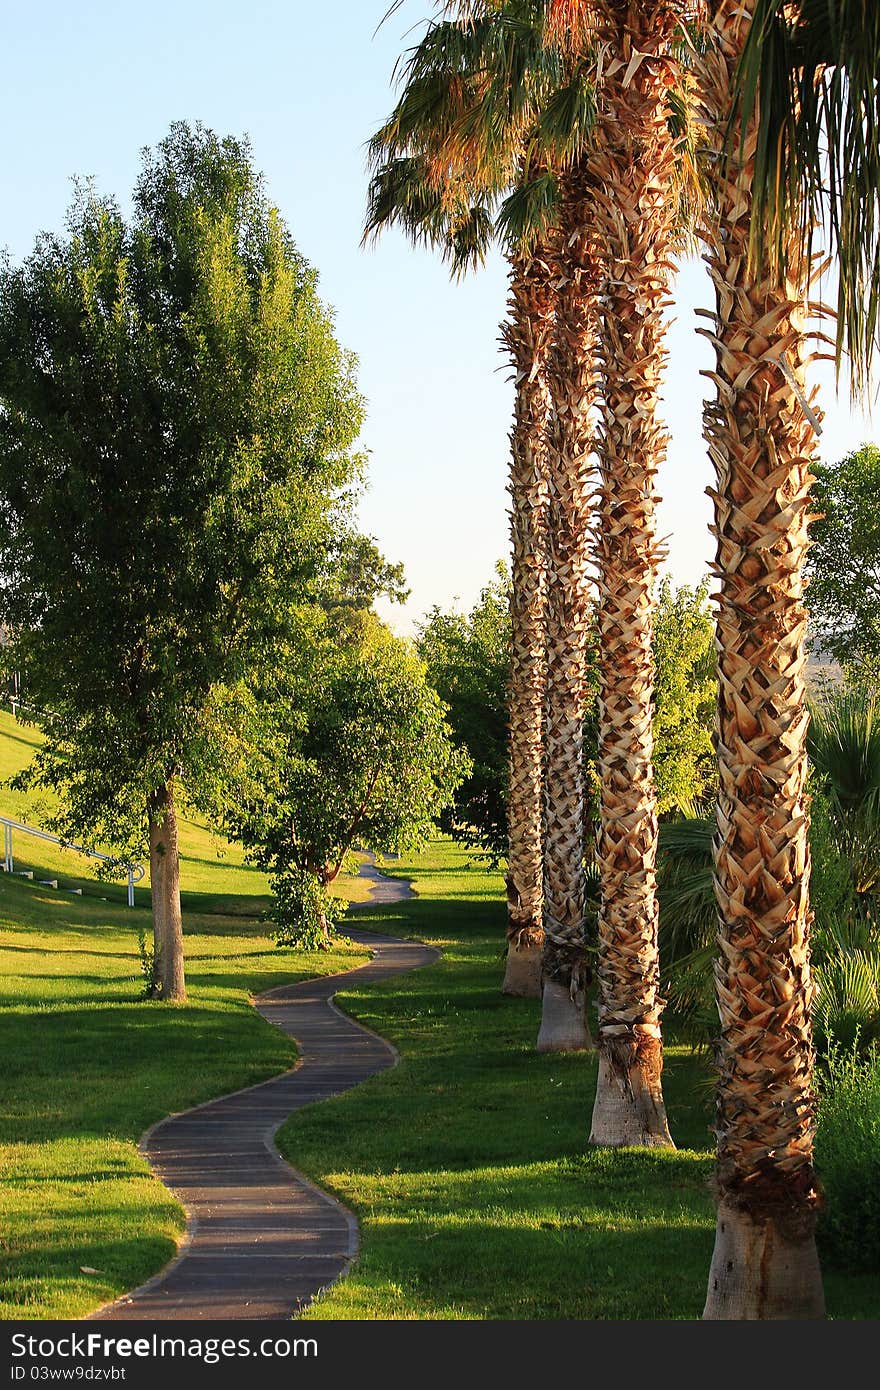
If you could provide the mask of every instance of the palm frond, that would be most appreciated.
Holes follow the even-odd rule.
[[[536,242],[545,238],[558,221],[560,206],[560,192],[557,177],[547,169],[533,177],[524,179],[511,191],[501,204],[496,221],[496,231],[500,241],[512,249],[532,249]]]
[[[742,142],[753,115],[758,121],[752,224],[753,255],[767,255],[782,268],[791,255],[810,256],[815,226],[822,226],[838,267],[837,368],[846,352],[852,361],[853,392],[864,389],[870,377],[871,360],[878,343],[880,300],[880,7],[868,0],[802,0],[796,7],[783,0],[755,0],[753,19],[738,70],[737,84],[739,137]]]
[[[383,230],[395,225],[414,242],[438,250],[456,278],[483,265],[494,236],[494,197],[489,191],[469,201],[469,188],[452,180],[440,185],[433,178],[423,157],[408,156],[387,161],[376,170],[368,185],[366,218],[362,241],[364,245],[376,240]]]
[[[597,111],[595,90],[579,70],[567,80],[556,85],[540,107],[535,124],[536,133],[547,153],[547,157],[564,166],[579,157],[589,145],[595,132]]]
[[[880,700],[866,690],[830,689],[812,708],[812,717],[807,742],[808,753],[815,767],[830,781],[835,798],[843,810],[850,811],[864,807],[867,802],[880,799]]]
[[[827,958],[815,971],[816,997],[813,1007],[813,1023],[818,1045],[825,1050],[831,1041],[850,1051],[853,1047],[870,1048],[880,1037],[880,949],[875,945],[871,948],[841,951]]]
[[[596,6],[588,0],[547,0],[547,41],[569,51],[580,52],[588,42],[594,25]]]
[[[700,817],[661,824],[658,864],[658,893],[660,908],[660,955],[664,993],[684,1035],[693,1045],[705,1045],[711,1037],[716,1019],[712,965],[717,953],[717,910],[713,880],[712,843],[715,822],[707,817]]]
[[[486,201],[471,204],[450,220],[441,250],[444,258],[450,266],[453,276],[457,278],[483,265],[495,235],[495,222],[491,205]]]
[[[880,900],[880,699],[871,691],[861,688],[833,687],[812,708],[812,718],[807,743],[808,754],[828,793],[834,844],[848,865],[859,911],[867,917],[874,917]]]

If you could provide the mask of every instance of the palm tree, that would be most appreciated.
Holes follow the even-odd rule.
[[[588,979],[584,924],[585,900],[584,853],[586,792],[583,753],[583,734],[590,621],[590,536],[595,426],[593,416],[598,384],[597,330],[600,269],[594,240],[584,228],[582,172],[575,166],[564,176],[561,206],[555,335],[547,366],[550,407],[547,429],[548,515],[548,575],[546,609],[546,681],[543,993],[542,1018],[537,1043],[538,1051],[576,1051],[592,1046],[585,1009]]]
[[[807,361],[805,300],[811,274],[809,217],[824,183],[820,131],[830,135],[832,230],[840,254],[842,325],[838,330],[865,355],[876,333],[879,283],[877,248],[879,24],[862,0],[789,6],[777,0],[709,0],[698,74],[713,213],[704,230],[717,300],[711,336],[716,349],[717,400],[707,413],[707,436],[718,476],[715,529],[718,541],[720,682],[718,741],[721,788],[715,846],[721,951],[716,977],[722,1032],[717,1100],[719,1219],[705,1317],[821,1316],[823,1301],[814,1237],[816,1191],[812,1165],[813,1105],[811,1070],[807,817],[805,799],[802,569],[807,542],[810,470],[818,417],[803,380]],[[745,111],[737,149],[727,139],[738,84],[745,90]],[[556,13],[569,21],[593,8],[583,0],[550,0]],[[767,125],[780,92],[788,139]],[[760,209],[773,209],[774,219],[752,217],[755,188]],[[808,43],[807,18],[820,38]],[[756,117],[754,97],[759,88],[763,106]]]
[[[373,142],[377,163],[368,229],[393,218],[437,244],[436,204],[455,207],[462,187],[477,199],[512,189],[498,222],[511,264],[509,316],[501,334],[511,356],[517,390],[511,443],[512,655],[509,694],[510,745],[507,993],[539,994],[543,983],[544,1010],[538,1048],[557,1050],[591,1045],[584,1018],[582,729],[587,637],[586,576],[591,388],[595,377],[590,329],[595,309],[595,274],[559,254],[557,181],[547,168],[554,142],[569,144],[588,129],[592,109],[587,88],[573,76],[561,83],[558,64],[535,21],[542,6],[522,0],[498,23],[491,4],[481,20],[433,25],[407,63],[407,86],[392,117]],[[408,185],[403,214],[384,193],[402,148],[416,151],[434,192],[414,194]],[[550,95],[549,109],[542,110],[536,88]]]
[[[503,993],[539,998],[542,945],[543,725],[546,661],[544,623],[547,495],[545,441],[548,404],[545,369],[554,316],[552,273],[545,247],[538,240],[511,247],[508,316],[500,334],[509,354],[515,382],[514,418],[510,437],[511,647],[508,692],[509,766],[507,807],[508,829],[508,951]],[[469,200],[485,209],[525,167],[525,158],[511,159],[512,139],[491,149],[479,125],[471,136],[462,135],[457,123],[485,97],[484,72],[490,31],[452,23],[432,24],[405,64],[405,86],[393,113],[370,143],[373,168],[365,236],[397,221],[412,238],[439,248],[457,275],[483,260],[491,237],[491,223],[482,224],[479,250],[461,254],[461,226],[472,222]]]
[[[549,0],[550,32],[600,63],[596,139],[582,159],[581,235],[587,228],[601,269],[601,312],[597,317],[597,364],[602,372],[602,427],[598,435],[600,481],[594,539],[599,585],[600,674],[599,983],[599,1074],[590,1141],[602,1145],[671,1144],[662,1096],[658,932],[655,868],[658,826],[652,757],[653,682],[652,627],[660,549],[655,536],[656,474],[665,450],[665,434],[657,415],[659,384],[665,360],[663,338],[679,216],[678,184],[683,142],[673,125],[670,98],[681,83],[681,67],[676,48],[687,6],[667,0],[636,6],[616,0],[580,4]]]
[[[596,194],[594,213],[608,265],[601,345],[606,385],[600,455],[601,483],[596,536],[599,570],[600,672],[600,829],[598,863],[602,888],[599,921],[599,1072],[590,1139],[595,1144],[671,1145],[662,1093],[657,896],[655,875],[658,828],[652,737],[654,673],[652,635],[660,550],[656,537],[656,473],[665,454],[666,434],[658,419],[658,391],[666,356],[663,344],[677,224],[676,169],[680,141],[670,128],[669,97],[681,79],[674,43],[681,21],[681,5],[660,0],[637,7],[612,1],[599,7],[596,37],[614,55],[603,77],[602,100],[607,114],[591,165],[591,181]]]
[[[572,122],[565,150],[555,338],[546,366],[550,401],[547,458],[549,488],[544,896],[544,1007],[538,1047],[553,1050],[585,1045],[583,912],[584,796],[581,747],[588,608],[591,453],[599,368],[604,365],[606,439],[602,446],[601,582],[606,603],[602,751],[603,778],[601,864],[604,880],[600,963],[602,1060],[593,1138],[600,1143],[670,1143],[661,1094],[656,902],[654,876],[657,824],[651,757],[652,682],[651,620],[657,551],[653,528],[654,477],[665,441],[655,415],[658,378],[663,365],[662,329],[676,216],[675,167],[679,143],[670,131],[669,93],[679,72],[672,44],[686,7],[658,0],[630,31],[630,6],[611,0],[584,8],[590,24],[569,34],[556,88],[529,109],[529,122],[542,135],[559,123],[560,113],[582,106],[587,69],[603,70],[604,120],[591,156],[593,120]],[[536,13],[544,51],[550,50],[543,23],[557,8],[553,3],[493,4],[468,5],[470,26],[476,9],[500,30]],[[610,177],[634,183],[622,219],[608,194]],[[605,294],[611,310],[600,315],[600,294]]]
[[[546,433],[549,408],[546,368],[553,327],[555,294],[550,260],[543,245],[528,250],[524,247],[511,256],[509,312],[501,331],[514,371],[516,385],[513,427],[510,434],[511,644],[508,696],[509,779],[508,784],[507,961],[502,993],[540,998],[543,933],[543,802],[544,713],[547,667],[545,622],[547,577],[547,501]]]
[[[677,210],[676,156],[683,152],[670,127],[669,97],[680,76],[673,43],[689,7],[660,0],[642,8],[615,1],[578,4],[548,0],[537,4],[544,40],[565,52],[564,77],[547,107],[565,109],[590,72],[602,74],[596,134],[566,147],[556,340],[547,365],[551,399],[548,458],[550,488],[544,917],[544,1011],[538,1045],[541,1049],[583,1045],[582,999],[585,976],[583,867],[584,797],[581,745],[588,603],[591,451],[597,442],[590,412],[604,386],[600,511],[595,530],[599,562],[603,684],[600,721],[602,788],[599,865],[603,888],[600,916],[600,1077],[592,1136],[597,1143],[670,1143],[661,1093],[656,894],[654,882],[657,824],[651,749],[652,688],[651,623],[658,551],[654,535],[654,477],[665,443],[656,418],[657,386],[663,363],[662,336]],[[488,1],[482,8],[506,23],[513,7]],[[551,123],[543,113],[535,117],[539,130]]]
[[[593,140],[595,113],[593,91],[578,53],[564,53],[546,41],[542,0],[510,0],[504,5],[485,5],[489,31],[520,34],[518,53],[524,76],[514,103],[529,140],[525,174],[505,201],[498,222],[509,246],[531,245],[540,228],[554,290],[553,332],[543,364],[547,401],[543,443],[547,494],[544,603],[543,882],[542,1016],[537,1042],[538,1051],[575,1051],[593,1047],[584,1007],[589,980],[585,934],[586,884],[584,871],[586,794],[583,740],[591,611],[590,542],[596,397],[599,381],[597,345],[601,268],[584,213],[583,153]],[[510,61],[494,65],[494,83],[510,102]]]
[[[707,130],[706,172],[712,210],[703,230],[717,305],[709,335],[715,347],[717,397],[706,410],[706,437],[716,471],[714,532],[717,538],[719,691],[717,734],[719,793],[714,851],[721,952],[715,967],[720,1030],[716,1103],[718,1223],[704,1318],[797,1318],[823,1316],[824,1304],[814,1233],[818,1195],[813,1165],[815,1106],[812,1081],[809,873],[804,636],[806,620],[802,599],[817,412],[805,385],[810,261],[791,235],[776,266],[768,254],[750,260],[757,126],[751,118],[734,141],[727,140],[733,90],[754,7],[748,0],[713,0],[697,69],[698,96]]]

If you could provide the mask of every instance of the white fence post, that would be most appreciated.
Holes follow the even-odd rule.
[[[112,856],[77,845],[49,833],[5,817],[0,817],[0,821],[4,828],[4,867],[7,873],[14,872],[13,843],[13,831],[17,830],[48,842],[57,844],[89,857],[105,861],[112,860]],[[144,878],[146,871],[144,866],[128,863],[126,867],[127,871],[127,902],[129,907],[135,907],[134,884]]]

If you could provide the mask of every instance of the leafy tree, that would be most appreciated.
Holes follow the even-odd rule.
[[[880,447],[868,444],[833,465],[814,464],[816,480],[811,493],[815,511],[823,514],[811,529],[813,544],[808,557],[809,586],[806,597],[812,626],[822,646],[840,662],[880,662]]]
[[[471,755],[474,769],[459,788],[445,825],[464,843],[478,846],[496,861],[505,858],[507,781],[505,692],[510,653],[509,576],[500,561],[497,579],[483,590],[478,602],[468,615],[434,606],[417,630],[417,648],[427,668],[429,681],[446,705],[453,733]],[[707,794],[715,772],[711,736],[715,710],[714,631],[707,605],[708,582],[675,589],[665,578],[659,588],[653,648],[657,670],[654,727],[654,755],[660,812],[688,812]],[[597,633],[593,624],[588,634],[583,749],[588,794],[585,836],[589,858],[598,800]]]
[[[240,774],[251,712],[245,682],[289,644],[301,610],[345,563],[348,491],[360,468],[352,449],[364,413],[351,358],[335,340],[331,316],[316,294],[316,272],[303,260],[253,168],[249,143],[178,122],[154,151],[145,151],[130,221],[88,184],[78,186],[64,235],[43,234],[23,266],[4,264],[0,278],[0,617],[14,635],[11,659],[25,673],[29,702],[45,709],[47,742],[29,771],[29,780],[62,793],[61,832],[105,842],[127,857],[150,851],[157,997],[185,999],[176,819],[182,801],[217,808],[229,778]]]
[[[447,708],[447,717],[456,741],[466,747],[472,762],[471,771],[457,789],[453,805],[446,814],[446,827],[465,843],[481,847],[495,864],[507,855],[507,689],[510,655],[510,582],[503,563],[499,562],[496,581],[484,588],[476,605],[465,615],[435,606],[417,630],[416,647],[427,671],[427,680]]]
[[[713,784],[715,770],[712,732],[716,700],[714,629],[707,607],[708,580],[693,588],[684,585],[674,591],[668,578],[663,580],[660,587],[654,634],[654,652],[657,669],[654,727],[654,758],[659,812],[690,811]]]
[[[394,602],[404,603],[411,593],[405,586],[403,565],[389,563],[380,553],[373,539],[350,531],[343,531],[334,538],[326,567],[316,588],[316,600],[324,610],[340,619],[345,615],[356,620],[364,618],[370,611],[372,603],[379,594],[384,594]]]
[[[421,846],[470,767],[468,756],[453,746],[441,702],[425,681],[425,668],[411,647],[374,622],[367,638],[344,644],[326,642],[313,649],[312,661],[294,679],[286,700],[275,697],[266,706],[262,753],[251,781],[260,787],[233,812],[229,826],[242,840],[254,861],[270,874],[276,897],[274,912],[279,944],[314,948],[325,944],[334,920],[334,902],[328,890],[348,861],[354,843],[377,852]]]

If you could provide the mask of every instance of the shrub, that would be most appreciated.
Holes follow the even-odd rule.
[[[861,1056],[857,1046],[847,1050],[831,1042],[819,1076],[820,1102],[815,1154],[817,1170],[825,1188],[827,1204],[820,1221],[818,1236],[822,1252],[831,1262],[853,1269],[880,1269],[880,1052]]]
[[[270,876],[275,899],[267,917],[274,925],[275,943],[280,947],[293,947],[309,951],[329,948],[330,938],[343,905],[331,895],[315,874],[295,866],[289,866]]]
[[[880,949],[873,944],[863,949],[847,949],[843,947],[827,954],[816,967],[817,995],[813,1010],[814,1039],[819,1053],[826,1053],[832,1044],[849,1051],[867,1053],[880,1039]]]

